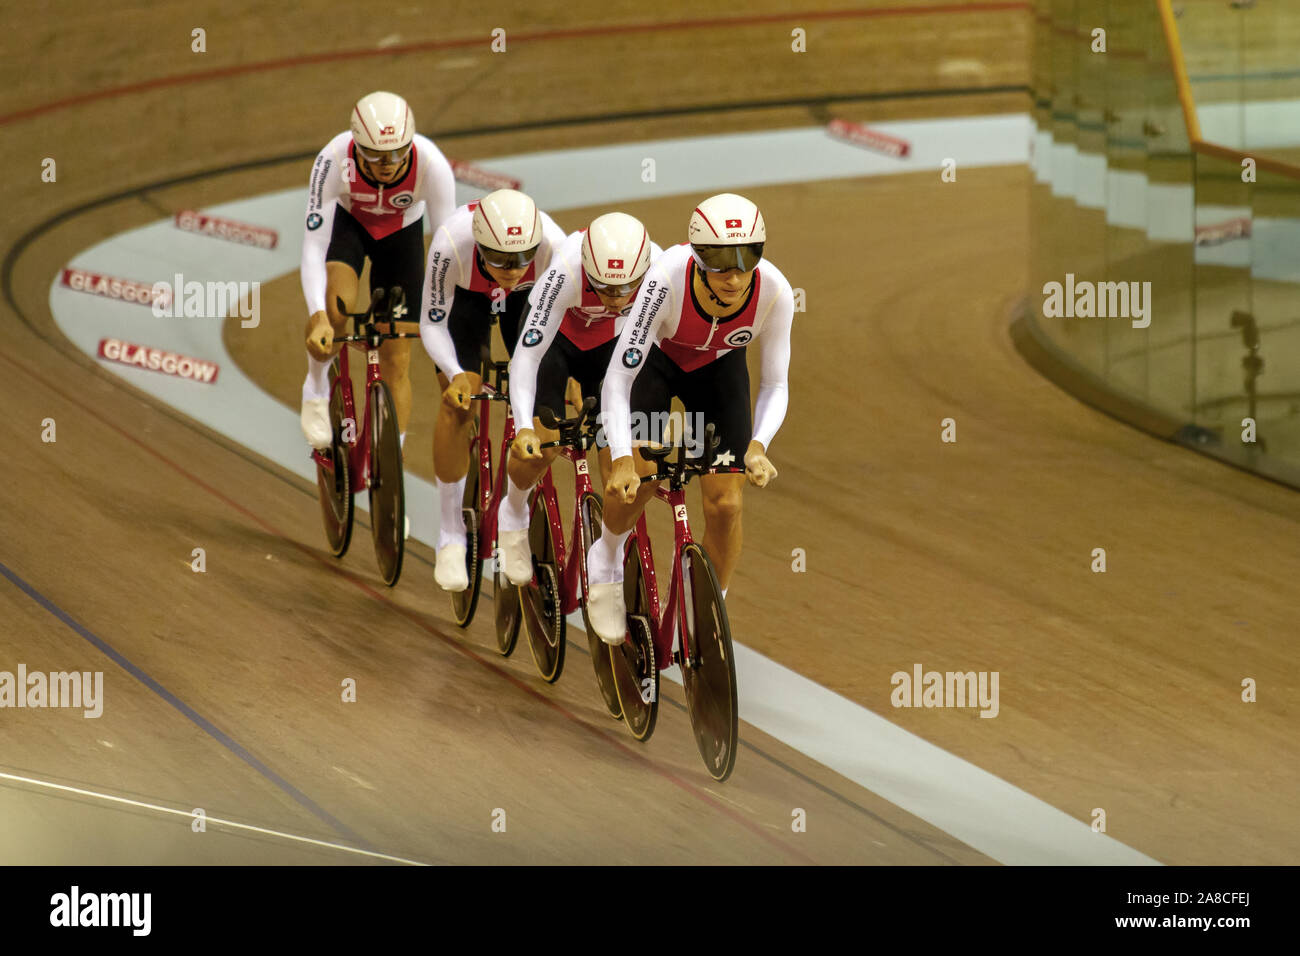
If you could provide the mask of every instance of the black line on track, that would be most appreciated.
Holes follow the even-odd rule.
[[[153,206],[159,205],[147,193],[206,179],[312,159],[318,151],[297,152],[183,174],[122,190],[60,211],[23,234],[10,248],[0,266],[0,283],[6,303],[27,329],[64,357],[86,368],[154,408],[164,416],[206,438],[260,470],[312,498],[316,493],[304,480],[172,408],[159,399],[112,375],[61,337],[54,339],[36,327],[16,301],[12,282],[17,260],[37,239],[59,225],[92,210],[128,199],[139,199]],[[973,87],[914,89],[805,98],[789,98],[743,103],[730,102],[685,106],[672,109],[622,111],[437,131],[430,136],[436,140],[643,119],[799,107],[804,107],[820,122],[825,122],[832,104],[1018,93],[1031,94],[1026,84]],[[955,865],[958,861],[840,793],[741,738],[741,744],[765,760],[921,847]],[[434,563],[414,550],[410,555],[430,568]],[[686,706],[670,698],[662,698],[684,714]],[[575,640],[572,645],[589,657],[589,651]]]

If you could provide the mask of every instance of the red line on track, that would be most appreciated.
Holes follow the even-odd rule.
[[[742,17],[720,17],[701,19],[594,26],[507,34],[507,43],[519,43],[719,27],[741,27],[782,21],[799,23],[825,20],[1027,11],[1032,5],[1024,0],[1007,0],[1003,2],[950,3],[930,5],[781,13]],[[167,76],[80,94],[0,116],[0,126],[67,108],[152,90],[276,70],[361,59],[433,52],[481,45],[490,42],[485,35],[398,45],[390,47],[331,51]]]
[[[87,405],[70,395],[1,350],[0,357],[65,400],[134,444],[239,513],[270,534],[311,557],[323,566],[347,580],[367,595],[441,640],[446,644],[549,707],[633,759],[638,759],[661,777],[802,863],[816,866],[816,861],[772,836],[768,831],[725,806],[687,781],[630,747],[612,733],[595,727],[502,668],[431,625],[413,612],[399,605],[363,580],[322,556],[319,552],[291,538],[253,512]]]

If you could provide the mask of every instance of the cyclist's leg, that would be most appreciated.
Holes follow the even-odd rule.
[[[470,466],[469,443],[474,411],[451,407],[440,400],[435,425],[433,444],[434,468],[440,503],[440,532],[437,544],[437,562],[434,578],[446,590],[463,590],[467,585],[464,566],[465,528],[462,509],[466,477]],[[481,389],[480,362],[481,347],[490,341],[490,321],[482,306],[481,297],[466,295],[457,297],[448,320],[448,329],[456,349],[458,361],[469,375],[471,391],[477,392]]]
[[[503,532],[527,529],[528,523],[526,496],[557,455],[558,448],[549,448],[542,451],[542,459],[524,460],[510,455],[506,500],[499,515],[500,527]],[[534,404],[535,411],[548,407],[557,417],[564,418],[564,388],[569,376],[571,359],[577,350],[561,332],[556,336],[538,364]],[[534,417],[532,427],[544,444],[558,438],[558,432],[542,425],[540,417]]]
[[[370,284],[372,288],[390,288],[395,285],[404,288],[406,313],[403,321],[418,322],[423,280],[424,250],[422,236],[422,221],[418,221],[373,244],[370,250],[371,264]],[[381,373],[392,395],[402,438],[408,427],[411,405],[411,388],[409,376],[410,339],[384,341],[379,350]]]
[[[651,428],[660,421],[660,414],[670,406],[676,380],[682,373],[657,347],[652,347],[645,366],[634,382],[630,399],[633,428],[633,462],[638,475],[643,476],[653,473],[657,465],[643,458],[636,452],[637,438],[657,441],[661,436],[651,433]],[[589,555],[589,575],[592,582],[614,582],[622,580],[622,548],[629,534],[658,486],[658,482],[642,482],[632,504],[626,504],[614,496],[606,496],[604,502],[603,533],[593,546]]]
[[[681,393],[695,440],[702,441],[705,424],[713,422],[719,443],[712,456],[711,465],[742,467],[752,431],[749,380],[744,347],[733,351],[686,376]],[[746,476],[738,474],[701,475],[700,482],[705,524],[703,546],[715,565],[720,585],[725,594],[742,549],[742,492]]]
[[[342,296],[347,307],[351,308],[356,296],[359,274],[365,259],[359,224],[349,215],[339,209],[334,221],[326,259],[326,314],[335,335],[346,334],[348,319],[337,309],[337,299]],[[329,388],[329,369],[338,350],[336,345],[329,359],[319,360],[308,353],[308,368],[301,392],[301,428],[308,442],[315,448],[328,448],[332,435],[328,410]],[[306,334],[311,335],[314,317],[308,316]]]

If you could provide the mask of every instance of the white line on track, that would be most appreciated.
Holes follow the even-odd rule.
[[[208,823],[330,849],[413,866],[428,866],[429,864],[404,858],[266,828],[205,815],[204,820]],[[193,820],[193,813],[103,793],[68,786],[47,781],[0,772],[0,778],[39,787],[148,810]]]

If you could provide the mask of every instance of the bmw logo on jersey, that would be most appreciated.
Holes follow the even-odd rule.
[[[529,347],[535,346],[540,343],[543,337],[542,333],[537,328],[530,328],[525,331],[522,340],[524,346]]]
[[[321,226],[323,222],[323,217],[317,213],[311,213],[307,218],[306,223],[308,230],[315,230]]]
[[[622,361],[626,368],[634,368],[639,365],[642,359],[642,353],[640,349],[634,348],[628,348],[623,355]]]

